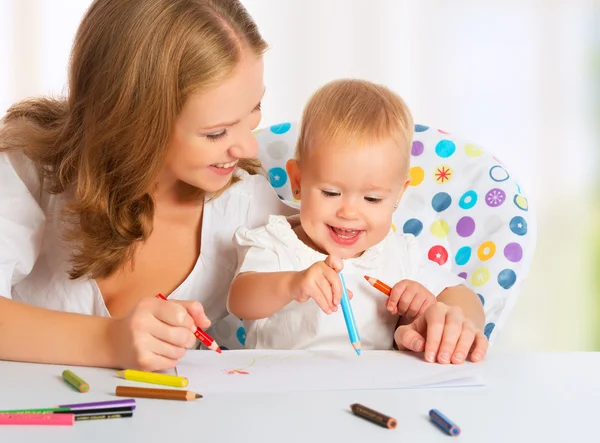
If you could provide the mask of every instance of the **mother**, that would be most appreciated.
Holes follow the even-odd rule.
[[[67,100],[33,99],[13,105],[4,117],[0,134],[0,359],[112,367],[132,367],[156,370],[173,367],[195,341],[192,331],[226,315],[226,294],[237,264],[231,239],[237,226],[255,227],[266,222],[268,214],[289,212],[260,174],[253,129],[259,124],[261,99],[264,93],[262,56],[267,46],[251,18],[238,0],[95,0],[86,14],[75,37],[69,76],[69,94]],[[153,296],[160,291],[178,302],[164,303]]]

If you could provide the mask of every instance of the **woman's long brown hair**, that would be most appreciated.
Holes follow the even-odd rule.
[[[238,0],[95,0],[79,26],[72,50],[69,77],[69,93],[66,99],[38,98],[23,101],[12,106],[4,117],[0,130],[0,151],[21,150],[35,163],[44,175],[47,190],[55,195],[73,189],[73,197],[65,207],[65,217],[72,221],[64,234],[73,246],[71,277],[106,278],[132,260],[135,244],[149,238],[153,225],[154,205],[151,192],[163,165],[173,124],[190,94],[202,91],[221,82],[231,74],[245,49],[261,56],[267,46],[252,19]],[[256,160],[239,161],[239,166],[251,173],[258,173],[260,165]]]

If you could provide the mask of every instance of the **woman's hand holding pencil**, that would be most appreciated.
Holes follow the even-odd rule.
[[[148,297],[141,300],[128,316],[116,320],[109,332],[111,341],[114,345],[115,353],[115,360],[120,367],[151,371],[155,371],[173,368],[185,354],[186,350],[194,346],[196,339],[195,335],[197,327],[205,328],[210,326],[210,321],[206,316],[200,303],[193,301],[173,301],[168,304],[155,297]]]
[[[223,353],[216,341],[201,328],[198,326],[192,327],[192,329],[195,337],[204,345],[209,349],[217,352],[218,353]],[[162,300],[167,301],[166,297],[159,293],[156,297]]]

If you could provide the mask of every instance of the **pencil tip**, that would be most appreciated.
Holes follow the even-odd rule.
[[[195,397],[196,399],[204,397],[200,394],[197,394],[196,392]]]
[[[222,353],[222,351],[220,347],[216,349],[216,352],[220,354]]]
[[[368,281],[370,280],[370,277],[366,275],[364,275],[364,279]]]
[[[360,349],[356,349],[356,352],[359,357],[361,354],[361,349],[359,348]]]
[[[117,377],[118,376],[122,377],[124,373],[124,371],[117,371],[116,375],[117,373]]]

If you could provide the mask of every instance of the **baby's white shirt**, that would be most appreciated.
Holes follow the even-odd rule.
[[[397,234],[391,231],[383,241],[364,252],[360,257],[344,260],[343,275],[348,289],[353,292],[352,307],[361,342],[362,349],[390,350],[393,345],[393,334],[399,317],[389,313],[386,309],[387,296],[374,288],[364,279],[365,274],[376,278],[392,286],[402,280],[407,279],[419,282],[436,296],[446,288],[462,284],[464,280],[439,265],[424,258],[413,235]],[[331,315],[325,314],[312,299],[304,303],[292,302],[270,317],[251,321],[244,321],[246,332],[246,347],[257,349],[292,349],[329,350],[348,349],[350,343],[341,307]],[[312,249],[299,240],[285,216],[271,215],[267,225],[254,229],[243,227],[234,234],[237,246],[239,267],[236,273],[257,272],[302,271],[318,261],[325,260],[326,256]]]

